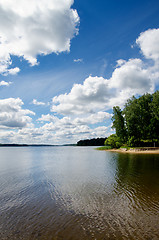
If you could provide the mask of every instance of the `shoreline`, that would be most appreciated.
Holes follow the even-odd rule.
[[[115,152],[122,153],[126,154],[124,153],[135,154],[159,154],[159,149],[157,149],[151,150],[153,149],[149,150],[148,149],[146,150],[134,149],[130,150],[132,149],[128,150],[122,149],[107,149],[109,150],[104,150],[106,151]]]

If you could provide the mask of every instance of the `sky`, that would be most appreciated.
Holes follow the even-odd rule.
[[[128,98],[134,96],[138,97],[146,93],[152,93],[159,89],[159,0],[153,0],[128,0],[90,0],[0,0],[0,143],[53,144],[73,144],[82,139],[106,137],[113,133],[111,117],[113,105],[123,108]]]

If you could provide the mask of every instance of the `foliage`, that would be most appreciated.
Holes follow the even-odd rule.
[[[127,139],[127,134],[125,125],[124,120],[124,119],[121,109],[117,106],[115,107],[113,107],[113,116],[112,118],[113,124],[112,128],[115,129],[116,129],[116,134],[120,139],[121,142],[125,142]]]
[[[158,139],[159,141],[159,91],[157,91],[153,94],[153,98],[150,106],[151,108],[151,117],[152,115],[151,122],[151,133],[152,139]]]
[[[116,131],[116,133],[117,137],[121,140],[118,142],[126,143],[130,146],[141,146],[145,144],[145,140],[148,140],[149,144],[154,145],[153,142],[154,141],[157,143],[159,139],[159,91],[157,91],[153,94],[145,94],[141,97],[137,98],[133,96],[132,98],[128,99],[122,112],[118,106],[117,106],[113,108],[113,116],[112,118],[113,122],[113,126],[112,126]]]
[[[112,149],[111,146],[103,146],[95,149],[99,150],[108,150]]]
[[[77,142],[77,146],[104,146],[104,141],[105,143],[106,138],[93,138],[95,139],[91,139],[81,140]]]
[[[106,139],[104,144],[107,146],[111,146],[111,148],[120,148],[122,145],[122,143],[120,139],[116,134],[113,134],[111,135]]]
[[[151,109],[150,105],[152,100],[152,95],[148,94],[146,94],[137,99],[134,97],[128,100],[123,111],[124,115],[125,115],[125,119],[129,141],[134,142],[132,141],[139,142],[143,139],[147,139],[149,136],[149,134],[151,126]]]
[[[79,146],[101,146],[105,145],[113,148],[118,148],[126,144],[130,147],[135,147],[137,146],[142,147],[147,146],[151,147],[159,145],[159,90],[152,94],[147,94],[149,93],[143,95],[138,98],[134,97],[134,96],[127,100],[123,110],[121,110],[119,106],[113,106],[113,114],[112,119],[113,123],[112,128],[115,129],[116,133],[111,135],[107,138],[88,139],[84,140],[80,140],[77,144]]]
[[[159,121],[159,91],[156,91],[153,95],[152,103],[151,104],[153,117],[157,120]]]

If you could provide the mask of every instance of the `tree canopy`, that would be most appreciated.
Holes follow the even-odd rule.
[[[103,146],[106,139],[107,138],[92,138],[94,139],[89,139],[81,140],[77,142],[77,146]]]
[[[133,146],[131,145],[136,146],[136,145],[140,146],[146,142],[147,142],[147,144],[151,142],[156,142],[156,144],[159,140],[159,91],[157,91],[153,94],[145,94],[139,98],[133,97],[127,100],[123,110],[121,110],[119,106],[115,106],[113,109],[113,115],[112,119],[113,123],[112,128],[116,130],[116,135],[118,138],[118,142],[124,143],[128,143],[128,145]]]

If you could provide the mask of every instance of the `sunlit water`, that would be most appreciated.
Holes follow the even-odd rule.
[[[131,240],[159,240],[159,155],[147,155],[121,154],[95,150],[91,147],[17,147],[12,148],[6,147],[0,149],[0,239],[19,240],[32,240],[37,239],[46,240],[87,240],[91,239],[102,240],[126,239]]]

